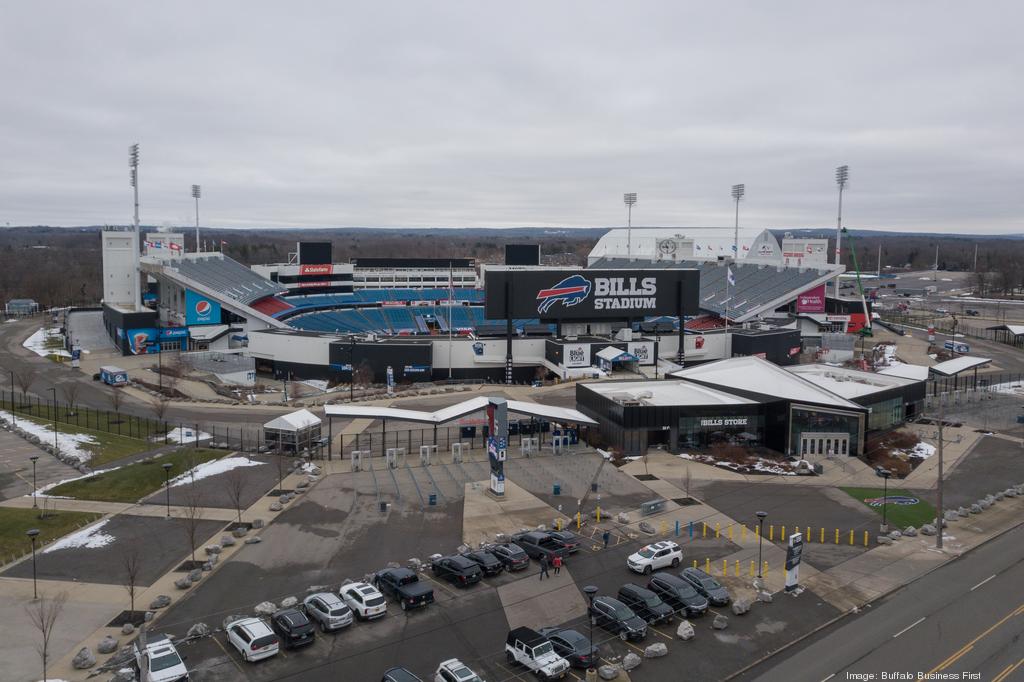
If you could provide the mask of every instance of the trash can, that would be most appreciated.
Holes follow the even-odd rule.
[[[436,506],[437,502],[437,497],[436,493],[430,493],[428,496],[428,505],[431,506]]]
[[[598,490],[598,483],[596,482],[592,482],[591,485],[591,491],[596,493]]]
[[[561,492],[561,486],[559,483],[555,483],[554,485],[553,483],[553,495],[556,496],[560,496]]]
[[[379,509],[381,513],[386,513],[388,509],[388,503],[383,501],[379,503]]]

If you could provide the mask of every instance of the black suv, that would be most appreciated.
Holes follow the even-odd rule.
[[[402,610],[425,606],[434,601],[433,589],[424,583],[420,582],[416,573],[406,568],[395,568],[381,570],[374,575],[373,584],[383,594],[393,596],[399,603]]]
[[[589,609],[590,616],[593,620],[594,624],[620,636],[621,639],[640,640],[645,639],[647,632],[647,622],[640,618],[628,607],[617,599],[605,596],[598,596],[593,601]]]
[[[640,617],[652,625],[664,622],[671,621],[675,611],[655,593],[648,589],[628,582],[620,588],[617,595],[618,600],[634,611]]]
[[[587,637],[575,630],[557,627],[541,628],[538,632],[551,643],[556,653],[569,661],[570,665],[576,668],[588,668],[596,662],[600,653],[597,646],[593,645]]]
[[[389,669],[383,675],[382,682],[422,682],[422,680],[414,674],[404,668],[398,667]]]
[[[480,566],[475,562],[460,555],[453,555],[433,560],[431,565],[434,575],[447,580],[460,587],[467,587],[478,582],[482,579],[482,572]]]
[[[657,594],[675,611],[683,613],[688,617],[700,615],[706,612],[709,606],[708,600],[697,593],[693,586],[686,580],[677,576],[666,573],[656,573],[649,582],[647,588]]]
[[[526,569],[529,565],[530,558],[523,549],[517,545],[512,543],[503,543],[494,545],[487,548],[505,567],[508,571],[516,571]]]
[[[476,563],[481,569],[485,576],[492,576],[501,573],[504,569],[504,564],[491,552],[484,550],[473,550],[460,555]]]
[[[294,608],[288,608],[277,611],[271,616],[270,623],[272,629],[278,636],[282,645],[286,648],[295,648],[314,643],[314,626],[306,614]]]
[[[679,574],[681,578],[688,581],[700,595],[708,599],[712,606],[725,606],[729,604],[730,600],[730,596],[726,588],[719,583],[711,575],[700,569],[691,567],[685,569]]]

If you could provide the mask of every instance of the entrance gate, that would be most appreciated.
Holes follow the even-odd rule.
[[[849,455],[849,433],[843,433],[831,432],[825,433],[805,432],[800,435],[800,445],[799,452],[801,456],[835,456],[839,455],[844,456]]]

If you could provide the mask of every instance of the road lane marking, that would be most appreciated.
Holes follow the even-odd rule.
[[[973,649],[973,645],[969,645],[959,651],[951,656],[938,667],[934,670],[939,671],[943,670],[954,663]]]
[[[968,590],[973,591],[985,584],[997,576],[994,574],[983,580]]]
[[[240,665],[235,659],[225,648],[216,637],[211,637],[213,640],[224,653],[226,657],[227,657],[238,670],[240,673],[244,675],[244,671]]]
[[[836,673],[832,673],[821,681],[822,682],[826,682],[834,677],[835,677]]]
[[[1024,657],[1016,663],[1010,665],[998,674],[992,679],[992,682],[1002,682],[1020,666],[1024,663]]]
[[[670,640],[674,638],[672,636],[657,629],[649,626],[649,630],[650,630]]]
[[[952,655],[929,672],[931,674],[938,672],[949,666],[953,662],[959,658],[973,647],[973,645],[999,627],[1014,616],[1024,613],[1024,604],[1021,604],[968,643],[961,649]]]
[[[925,617],[921,617],[916,621],[893,635],[892,634],[892,638],[896,638],[908,631],[925,620]]]

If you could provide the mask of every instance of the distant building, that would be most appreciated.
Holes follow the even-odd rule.
[[[24,316],[34,314],[40,311],[40,305],[35,301],[31,299],[11,299],[5,306],[5,312],[7,316]]]

